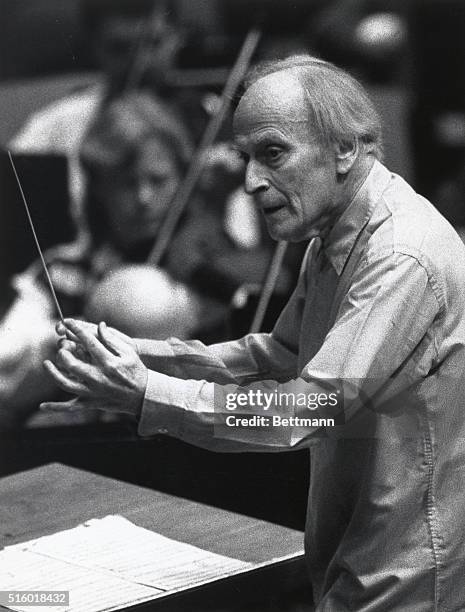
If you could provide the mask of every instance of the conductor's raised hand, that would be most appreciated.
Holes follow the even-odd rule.
[[[64,322],[58,321],[55,328],[58,335],[65,337],[72,341],[77,341],[76,334],[72,332],[69,324],[78,323],[81,329],[85,329],[97,338],[99,337],[98,325],[85,321],[76,321],[72,319],[65,319]],[[134,339],[114,328],[107,328],[111,333],[124,342],[135,349],[136,349],[136,343]]]
[[[48,360],[44,362],[44,366],[55,381],[62,389],[79,397],[71,403],[47,403],[40,406],[45,409],[69,409],[73,407],[95,408],[116,412],[122,412],[137,416],[140,412],[147,382],[147,370],[138,355],[133,345],[121,334],[101,323],[94,327],[84,322],[67,319],[65,323],[67,339],[60,340],[55,364]]]

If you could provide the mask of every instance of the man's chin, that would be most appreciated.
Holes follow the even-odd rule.
[[[302,235],[301,228],[297,228],[287,227],[285,225],[273,224],[267,224],[267,230],[271,238],[276,241],[298,242],[306,239]]]

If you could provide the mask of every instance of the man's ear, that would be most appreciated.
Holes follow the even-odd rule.
[[[351,142],[336,145],[336,169],[338,174],[342,175],[346,174],[350,171],[358,156],[359,152],[359,144],[357,139],[355,139]]]

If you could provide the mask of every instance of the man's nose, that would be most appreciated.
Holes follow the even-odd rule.
[[[247,165],[246,169],[245,178],[245,190],[247,194],[252,195],[257,192],[263,190],[267,189],[269,187],[269,183],[262,170],[260,165],[254,160],[250,160]]]

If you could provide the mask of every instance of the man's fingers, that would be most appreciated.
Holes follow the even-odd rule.
[[[68,339],[77,343],[79,342],[78,338],[67,325],[71,322],[76,323],[76,321],[72,319],[65,319],[65,326],[61,321],[57,323],[56,328],[57,334],[61,336],[66,336]],[[135,349],[135,343],[133,339],[125,334],[116,329],[106,327],[111,333],[113,337],[117,337],[121,341]],[[77,323],[81,328],[86,329],[93,335],[98,338],[99,336],[98,326],[96,324],[85,321],[78,321]]]
[[[111,350],[114,354],[118,355],[122,355],[126,354],[130,346],[127,342],[118,336],[112,329],[107,326],[105,322],[101,322],[98,326],[98,330],[99,336],[102,341],[107,348]]]
[[[50,375],[54,380],[58,386],[67,392],[77,395],[85,395],[89,393],[89,392],[86,386],[76,381],[71,379],[59,370],[49,359],[44,362],[44,367]]]
[[[56,362],[59,368],[65,373],[70,375],[71,377],[81,381],[85,385],[91,385],[95,382],[96,376],[96,366],[90,363],[86,357],[83,361],[80,356],[76,357],[74,353],[62,348],[57,351]]]
[[[63,349],[67,350],[75,356],[80,360],[86,362],[90,362],[91,360],[90,356],[86,349],[80,344],[70,340],[66,338],[60,338],[57,344],[58,350]]]
[[[135,340],[122,332],[116,329],[111,327],[110,328],[106,327],[111,333],[112,335],[117,337],[117,338],[128,346],[135,350],[137,352]]]
[[[40,410],[49,411],[71,411],[81,409],[85,407],[85,403],[78,398],[74,398],[65,402],[44,402],[39,405]]]
[[[75,334],[70,331],[60,320],[56,325],[55,327],[56,333],[60,336],[64,338],[65,337],[71,341],[76,342],[78,342],[78,339]]]
[[[79,343],[85,347],[85,348],[95,360],[99,363],[105,364],[109,357],[114,357],[113,353],[108,350],[95,335],[94,330],[82,322],[68,319],[65,322],[68,329],[75,334]]]
[[[75,333],[70,329],[69,324],[70,322],[75,323],[77,322],[73,319],[68,318],[64,320],[64,324],[60,321],[56,324],[55,328],[58,335],[65,336],[69,339],[76,342],[78,339]],[[97,325],[86,321],[78,321],[79,326],[85,329],[96,337],[98,333],[97,329]]]
[[[97,325],[88,321],[69,318],[65,318],[64,322],[67,329],[71,323],[71,326],[78,326],[78,328],[84,329],[91,333],[95,336],[97,336]]]
[[[79,346],[77,343],[66,338],[60,338],[57,343],[58,349],[65,349],[73,353],[75,353],[77,349]]]

